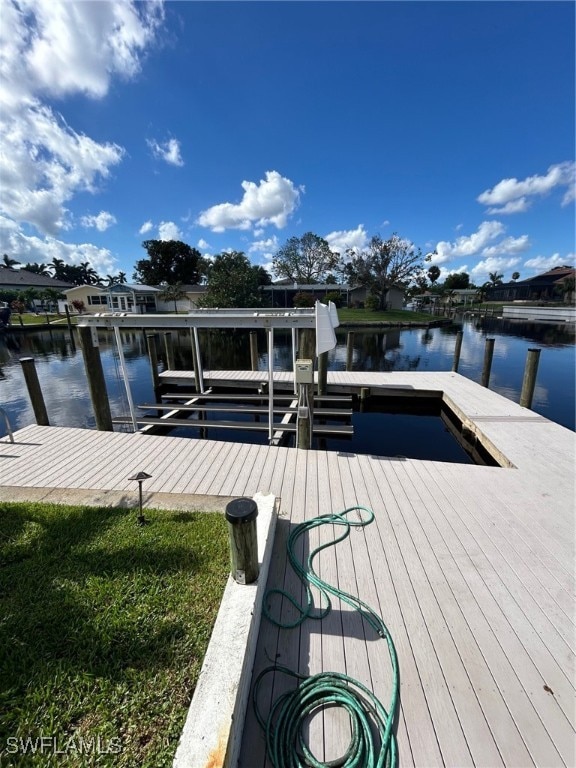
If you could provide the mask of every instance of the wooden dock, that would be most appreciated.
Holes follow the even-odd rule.
[[[318,570],[323,578],[359,596],[381,614],[397,646],[400,668],[400,709],[397,736],[401,766],[575,766],[575,751],[575,509],[574,496],[575,434],[568,430],[456,374],[328,372],[329,393],[365,387],[392,395],[435,393],[500,457],[501,467],[491,467],[137,434],[98,432],[80,429],[30,426],[15,432],[15,443],[0,441],[0,501],[19,490],[49,499],[69,488],[126,491],[134,489],[128,477],[140,469],[152,475],[144,492],[241,496],[270,491],[280,499],[280,513],[268,585],[300,593],[300,587],[286,563],[285,544],[292,526],[317,515],[359,505],[370,507],[377,518],[369,528],[354,530],[348,540],[321,553]],[[323,622],[307,621],[300,629],[282,630],[263,620],[259,636],[254,675],[274,661],[306,674],[326,670],[342,671],[367,684],[387,706],[391,686],[386,648],[356,614],[337,603]],[[345,749],[346,724],[338,720],[338,711],[330,710],[310,724],[312,748],[319,759],[335,758]],[[263,736],[250,710],[245,723],[241,768],[267,768]],[[286,687],[284,676],[276,673],[263,693],[264,705]],[[226,372],[228,380],[256,380],[252,372]],[[304,543],[305,555],[327,532],[317,532]],[[275,374],[275,385],[290,387],[290,374]],[[206,372],[207,383],[221,382],[223,374]],[[290,619],[293,610],[284,600],[281,618]]]

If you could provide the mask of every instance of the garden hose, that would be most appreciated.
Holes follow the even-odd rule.
[[[366,507],[355,506],[338,513],[322,515],[304,522],[294,528],[288,539],[287,551],[290,564],[304,585],[306,598],[303,606],[282,589],[270,589],[264,597],[263,614],[272,622],[282,628],[295,628],[307,619],[324,619],[331,610],[331,595],[338,598],[358,611],[379,636],[386,640],[392,668],[392,692],[388,712],[369,689],[357,680],[338,672],[324,672],[310,676],[301,675],[281,665],[269,666],[259,674],[254,685],[253,698],[256,717],[266,736],[266,745],[269,759],[276,768],[396,768],[398,760],[397,749],[393,728],[399,697],[399,679],[397,655],[392,639],[381,617],[362,600],[331,585],[320,578],[313,568],[314,558],[324,549],[341,542],[349,536],[352,527],[363,527],[374,521],[374,513]],[[327,763],[322,763],[313,755],[302,733],[304,725],[316,713],[327,707],[340,707],[349,713],[351,725],[351,740],[344,755]],[[277,697],[266,719],[258,708],[258,694],[263,678],[271,672],[281,672],[298,680],[298,687]],[[305,567],[296,555],[297,541],[306,533],[322,525],[342,526],[343,532],[334,539],[319,546],[309,553]],[[270,612],[269,599],[275,594],[287,599],[300,614],[293,622],[284,623],[274,618]],[[312,585],[320,591],[321,607],[313,611]],[[352,512],[359,513],[357,521],[347,517]]]

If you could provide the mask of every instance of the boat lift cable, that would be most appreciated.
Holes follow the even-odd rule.
[[[365,685],[349,676],[336,672],[324,672],[310,676],[305,676],[279,665],[268,666],[256,678],[253,691],[253,700],[256,717],[266,736],[268,756],[275,768],[395,768],[398,764],[397,746],[393,728],[399,701],[399,675],[397,653],[391,636],[382,618],[362,600],[322,580],[314,570],[314,559],[324,549],[342,542],[349,536],[352,527],[364,527],[374,520],[373,510],[357,505],[341,512],[318,516],[296,526],[288,538],[287,553],[291,566],[305,587],[305,602],[300,606],[293,596],[278,588],[268,590],[264,598],[263,612],[267,619],[282,628],[295,628],[308,619],[321,620],[328,615],[332,607],[331,596],[339,599],[359,612],[362,617],[387,644],[392,669],[392,691],[388,711]],[[345,754],[335,760],[323,764],[314,756],[303,735],[303,729],[313,715],[328,707],[341,707],[349,713],[351,724],[351,739]],[[280,672],[299,680],[298,687],[279,696],[273,704],[268,716],[264,717],[258,705],[258,695],[263,679],[272,672]],[[342,534],[310,551],[305,565],[296,555],[298,540],[308,532],[323,525],[339,526],[343,529]],[[297,611],[297,618],[291,622],[282,622],[271,614],[270,600],[274,595],[287,600]],[[321,596],[321,606],[315,610],[311,587],[317,588]],[[359,513],[357,521],[348,516],[354,512]]]

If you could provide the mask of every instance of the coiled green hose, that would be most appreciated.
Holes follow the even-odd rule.
[[[256,679],[253,692],[254,708],[258,721],[265,732],[268,756],[275,768],[396,768],[398,760],[397,748],[393,728],[399,697],[399,679],[397,654],[391,637],[381,617],[362,600],[323,581],[314,570],[313,561],[320,551],[341,542],[349,536],[351,528],[366,526],[374,520],[374,513],[366,507],[355,506],[338,513],[322,515],[304,522],[294,528],[288,539],[287,550],[290,563],[305,587],[306,599],[302,607],[291,595],[280,589],[269,590],[264,597],[263,613],[272,622],[281,628],[294,628],[307,619],[323,619],[331,610],[331,594],[357,610],[382,639],[386,640],[392,668],[392,693],[388,712],[368,688],[356,680],[338,672],[325,672],[307,677],[279,665],[265,668]],[[319,762],[309,749],[302,732],[303,726],[316,711],[333,706],[343,707],[350,715],[352,736],[345,754],[336,760],[326,763]],[[267,718],[263,717],[257,705],[258,692],[264,676],[274,671],[280,671],[299,680],[298,688],[280,695],[273,705]],[[334,525],[343,527],[342,534],[311,551],[305,567],[296,554],[296,546],[300,536],[321,525]],[[284,597],[298,610],[299,616],[292,623],[281,623],[270,614],[269,599],[274,594]],[[319,589],[324,605],[314,612],[311,585]],[[348,515],[353,512],[360,513],[358,520],[349,519]]]

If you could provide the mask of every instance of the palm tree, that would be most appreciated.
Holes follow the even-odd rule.
[[[489,275],[490,285],[493,287],[501,283],[502,283],[503,274],[501,274],[496,272],[492,272],[494,273],[489,273]]]
[[[52,288],[47,288],[42,291],[41,296],[42,299],[47,299],[49,306],[56,305],[57,314],[60,315],[60,310],[58,304],[58,299],[64,298],[64,296],[61,292],[56,289]]]
[[[102,281],[98,274],[90,264],[91,263],[87,261],[80,263],[79,267],[81,276],[84,283],[88,285],[99,285]]]
[[[520,273],[516,271],[512,274],[511,278],[513,281],[517,281],[520,277]]]
[[[176,314],[178,312],[177,305],[178,300],[186,297],[186,292],[184,291],[182,282],[179,281],[172,285],[165,283],[161,285],[162,290],[157,296],[163,301],[174,301],[174,310]]]
[[[116,277],[117,283],[122,285],[127,283],[127,277],[125,272],[120,271]]]
[[[20,263],[20,262],[14,259],[10,258],[7,254],[3,254],[2,259],[4,263],[4,266],[11,268],[15,265]]]
[[[28,263],[24,265],[23,269],[36,274],[41,275],[49,275],[50,271],[48,265],[45,263],[39,263],[33,262],[35,263]]]
[[[50,268],[52,271],[52,277],[56,279],[65,280],[66,278],[66,266],[65,261],[59,258],[54,257],[50,263]]]

